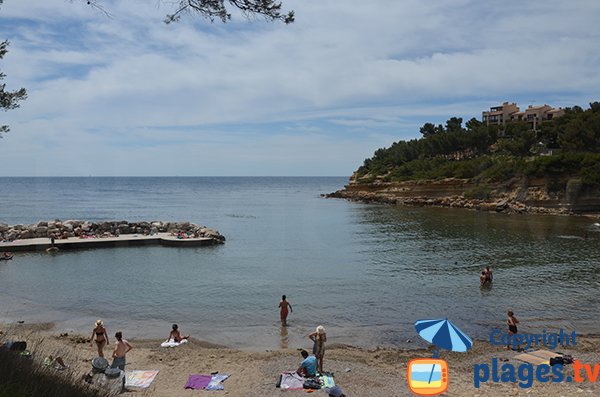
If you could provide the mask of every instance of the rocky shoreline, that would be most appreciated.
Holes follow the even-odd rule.
[[[72,220],[62,221],[57,219],[53,221],[40,221],[36,223],[27,225],[20,224],[14,225],[9,225],[5,223],[0,223],[0,241],[5,242],[37,238],[53,238],[57,240],[77,237],[81,238],[98,237],[111,237],[128,234],[151,235],[162,233],[198,238],[209,238],[216,244],[223,244],[226,238],[216,230],[188,222],[140,221],[141,222],[113,221],[94,222],[79,220]]]
[[[477,188],[476,182],[468,179],[459,179],[451,178],[440,180],[425,180],[401,182],[389,182],[377,181],[370,183],[362,183],[351,177],[350,183],[342,189],[332,193],[321,195],[326,198],[341,198],[359,202],[372,203],[382,203],[396,205],[446,207],[512,214],[532,213],[539,214],[566,215],[590,215],[596,217],[600,215],[600,195],[595,192],[583,192],[579,194],[569,196],[568,192],[549,193],[544,181],[526,181],[516,178],[508,183],[498,184],[489,187],[489,197],[484,199],[467,197],[469,192]]]

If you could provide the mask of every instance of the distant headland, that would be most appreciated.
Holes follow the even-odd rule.
[[[585,110],[578,106],[562,109],[555,109],[549,106],[530,106],[523,112],[514,104],[505,103],[482,113],[482,122],[473,117],[464,124],[462,118],[452,117],[443,126],[426,123],[420,128],[422,138],[392,143],[391,147],[379,149],[357,169],[344,189],[323,196],[343,198],[360,201],[411,205],[452,207],[512,213],[600,214],[600,102],[594,102]]]

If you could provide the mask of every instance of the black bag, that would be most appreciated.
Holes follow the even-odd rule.
[[[572,356],[568,355],[563,355],[563,363],[566,364],[572,364],[574,360]]]
[[[320,389],[321,387],[321,385],[318,379],[314,378],[308,378],[303,384],[303,388],[306,389]]]
[[[16,341],[18,342],[13,342],[11,346],[10,345],[10,350],[15,351],[25,351],[27,347],[27,342],[23,341]]]
[[[564,365],[565,362],[564,361],[563,357],[559,357],[561,356],[557,357],[550,358],[550,364],[551,366],[558,365]]]

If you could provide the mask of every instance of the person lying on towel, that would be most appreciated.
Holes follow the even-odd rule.
[[[300,365],[296,372],[300,375],[306,377],[314,377],[316,374],[317,360],[314,355],[309,355],[307,351],[303,350],[302,349],[301,353],[303,360]]]

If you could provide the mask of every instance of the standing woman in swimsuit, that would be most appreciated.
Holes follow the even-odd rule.
[[[313,353],[317,359],[317,369],[320,374],[323,374],[323,359],[325,351],[325,343],[327,340],[326,334],[323,326],[319,325],[316,329],[316,331],[307,336],[314,342],[313,349]]]
[[[95,340],[97,346],[98,352],[98,357],[104,357],[103,353],[103,349],[105,345],[109,345],[108,335],[106,329],[104,328],[102,320],[98,319],[95,323],[95,327],[93,330],[91,338],[90,343]]]
[[[287,326],[288,307],[291,312],[293,312],[292,306],[291,305],[286,299],[286,295],[282,295],[282,299],[279,304],[280,312],[280,318],[282,325],[283,326]]]

